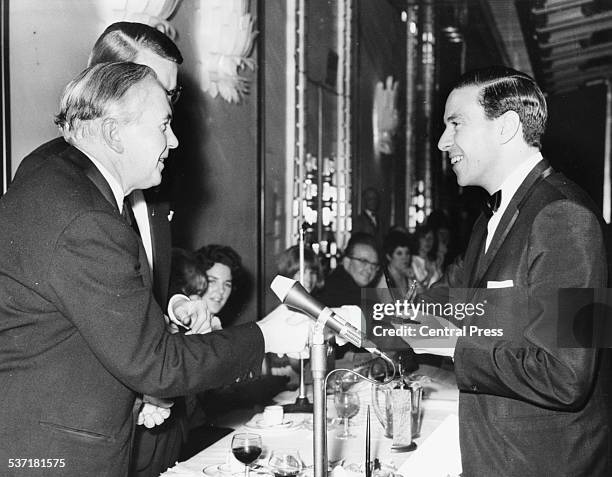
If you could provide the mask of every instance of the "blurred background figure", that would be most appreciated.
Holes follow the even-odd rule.
[[[302,284],[306,290],[310,293],[317,288],[322,287],[323,279],[319,260],[310,247],[305,247],[304,252],[304,280]],[[299,246],[295,245],[287,249],[279,255],[277,262],[278,274],[290,278],[300,281]]]
[[[287,385],[287,389],[295,389],[299,384],[299,380],[300,366],[299,359],[285,356],[279,357],[273,354],[267,354],[267,364],[270,374],[277,376],[286,376],[290,379]],[[309,293],[322,286],[323,281],[321,268],[319,260],[310,247],[305,247],[304,252],[304,275],[302,285]],[[287,249],[280,254],[277,260],[278,274],[285,277],[300,281],[300,259],[299,246],[295,245]]]
[[[437,245],[436,260],[441,272],[445,273],[447,268],[457,257],[456,243],[453,239],[453,234],[450,220],[447,215],[443,210],[438,209],[433,211],[428,217],[426,222],[427,226],[432,229],[437,240]]]
[[[432,228],[427,225],[418,226],[415,232],[415,241],[416,253],[412,258],[412,268],[415,276],[418,283],[419,291],[426,289],[441,278],[442,274],[438,261],[437,252],[437,238]]]
[[[385,264],[383,268],[383,272],[377,284],[376,288],[388,289],[393,300],[403,299],[408,291],[411,283],[416,279],[415,274],[412,268],[412,255],[410,247],[411,243],[409,235],[398,230],[394,230],[387,234],[384,240],[383,248],[385,256]]]
[[[380,218],[378,212],[380,204],[380,195],[377,189],[370,187],[364,190],[362,194],[362,212],[353,220],[352,229],[352,233],[365,233],[374,237],[376,242],[377,249],[380,249],[382,242],[382,232],[383,228],[380,222]]]
[[[197,261],[195,253],[184,249],[176,247],[172,249],[172,264],[170,278],[170,288],[171,294],[183,294],[191,297],[196,296],[201,298],[205,293],[207,289],[207,281],[205,271]]]

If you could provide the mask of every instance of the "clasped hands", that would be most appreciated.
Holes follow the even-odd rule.
[[[169,305],[168,313],[165,317],[167,329],[170,333],[177,333],[179,330],[179,325],[188,329],[185,334],[204,334],[216,330],[222,329],[220,320],[209,312],[204,301],[197,296],[188,297],[184,295],[174,295],[171,299]],[[143,398],[143,405],[139,413],[137,421],[137,425],[144,425],[148,428],[152,428],[157,425],[161,425],[171,414],[172,400],[157,398],[146,395]]]

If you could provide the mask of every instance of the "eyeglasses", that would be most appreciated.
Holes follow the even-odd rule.
[[[168,97],[171,104],[175,104],[178,100],[180,97],[183,87],[180,85],[175,88],[171,90],[166,90],[166,93]]]
[[[375,262],[371,262],[365,259],[352,256],[348,256],[348,259],[349,258],[356,261],[360,263],[360,265],[364,267],[368,267],[368,266],[375,270],[378,270],[380,265],[378,265],[380,264]]]

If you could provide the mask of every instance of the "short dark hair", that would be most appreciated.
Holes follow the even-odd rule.
[[[230,270],[232,274],[233,291],[243,278],[244,270],[240,256],[232,247],[218,244],[211,244],[200,248],[196,252],[197,259],[205,271],[206,271],[213,267],[215,263],[220,263],[227,266]]]
[[[181,248],[172,248],[172,255],[170,281],[170,291],[171,295],[181,293],[188,295],[192,295],[196,294],[202,296],[206,290],[206,276],[205,271],[201,265],[196,259],[195,253]]]
[[[424,237],[429,233],[432,233],[434,240],[432,250],[429,252],[428,257],[431,260],[435,260],[437,255],[438,241],[436,232],[431,225],[426,223],[422,223],[417,226],[413,235],[415,254],[419,254],[420,243],[419,245],[419,240]]]
[[[299,270],[299,246],[294,245],[281,253],[277,260],[277,269],[279,274],[292,279]],[[310,247],[304,247],[304,261],[305,267],[315,271],[319,280],[321,277],[321,268],[318,258]]]
[[[543,93],[533,78],[525,73],[503,66],[491,66],[486,68],[470,71],[461,76],[453,89],[457,89],[472,86],[480,87],[479,98],[479,103],[483,106],[487,119],[497,118],[508,111],[515,111],[518,115],[523,127],[523,138],[528,145],[541,148],[541,137],[545,130],[547,118],[547,105]]]
[[[139,52],[143,50],[148,50],[163,58],[179,64],[183,63],[183,58],[177,46],[167,35],[153,27],[142,23],[118,22],[108,26],[95,43],[88,61],[89,65],[108,62],[129,61],[134,61]]]
[[[362,232],[357,232],[352,234],[346,247],[345,246],[344,256],[348,257],[352,256],[354,250],[357,245],[364,245],[372,247],[378,255],[379,253],[375,237],[369,234]]]
[[[408,234],[404,233],[400,231],[392,231],[384,238],[383,245],[383,250],[386,255],[392,255],[395,250],[399,247],[404,247],[408,248],[411,254],[413,253],[412,248],[411,240]]]

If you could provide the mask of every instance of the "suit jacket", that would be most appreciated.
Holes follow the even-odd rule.
[[[376,242],[379,248],[382,246],[382,229],[380,221],[380,217],[377,213],[377,223],[374,223],[369,215],[363,210],[353,221],[352,226],[352,233],[362,232],[373,236],[376,240]]]
[[[159,305],[163,308],[167,307],[171,265],[171,247],[172,249],[170,222],[170,208],[168,202],[160,198],[157,188],[151,188],[143,192],[145,199],[150,229],[153,257],[153,293]],[[66,150],[70,146],[61,136],[46,143],[37,149],[36,154],[30,154],[23,159],[15,176],[15,180],[39,167],[47,156],[57,154]]]
[[[127,474],[139,394],[166,397],[181,395],[227,384],[259,372],[264,353],[262,334],[254,323],[205,335],[170,334],[166,332],[162,312],[152,294],[149,270],[143,247],[138,237],[120,215],[108,184],[86,156],[73,147],[44,148],[31,154],[41,158],[33,166],[18,172],[9,190],[0,200],[0,397],[0,461],[13,457],[64,458],[67,465],[63,469],[45,468],[45,475],[96,476],[122,476]]]
[[[561,174],[553,172],[543,160],[531,172],[514,195],[495,232],[486,254],[482,255],[488,220],[482,215],[476,222],[469,243],[459,285],[467,288],[463,293],[463,301],[482,304],[486,313],[465,318],[461,324],[502,330],[503,337],[482,337],[470,335],[458,338],[454,358],[459,393],[460,442],[464,477],[483,476],[612,476],[610,461],[609,361],[608,352],[586,347],[559,347],[558,332],[564,325],[562,317],[565,310],[559,304],[559,288],[604,288],[606,284],[606,264],[602,229],[593,205],[584,192]]]
[[[180,454],[180,448],[187,435],[187,429],[184,400],[176,397],[170,416],[163,424],[152,429],[139,425],[136,430],[132,476],[144,477],[150,475],[158,475],[176,462]],[[151,240],[153,265],[152,282],[153,295],[163,311],[167,308],[171,267],[171,235],[169,214],[170,210],[168,202],[160,199],[157,187],[143,191],[145,200]],[[50,141],[38,148],[36,154],[31,154],[24,158],[17,173],[18,176],[26,175],[33,169],[38,168],[47,156],[64,152],[70,147],[61,136]]]

